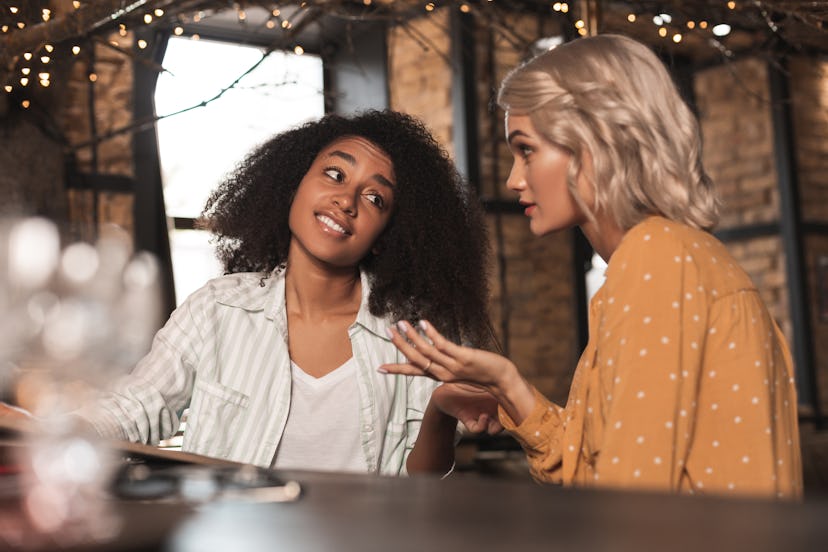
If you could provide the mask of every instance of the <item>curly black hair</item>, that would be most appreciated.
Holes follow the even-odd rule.
[[[482,207],[447,155],[422,122],[409,115],[388,110],[370,110],[348,117],[331,114],[274,136],[247,156],[210,196],[201,217],[201,225],[213,233],[218,257],[227,273],[260,272],[267,274],[286,262],[291,235],[287,220],[294,194],[318,153],[333,141],[344,136],[357,136],[370,140],[388,155],[393,164],[396,183],[393,216],[373,247],[378,253],[369,253],[359,266],[371,279],[369,306],[371,314],[412,321],[427,319],[450,338],[478,346],[489,344],[491,335],[487,310],[489,245]]]

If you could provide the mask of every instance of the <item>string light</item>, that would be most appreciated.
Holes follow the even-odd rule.
[[[665,27],[661,27],[658,29],[658,33],[661,38],[662,36],[662,38],[667,36],[667,30]]]
[[[736,6],[736,2],[731,0],[732,1],[728,1],[727,4],[728,8],[732,10],[735,10]]]
[[[144,49],[146,48],[148,44],[146,40],[142,39],[139,39],[137,43],[139,49]]]
[[[44,8],[43,10],[42,8],[42,13],[41,17],[44,22],[46,22],[50,20],[51,16],[51,10],[46,8]]]
[[[676,43],[680,43],[683,37],[682,36],[680,33],[675,33],[672,38],[673,42]]]
[[[123,37],[125,37],[127,34],[126,24],[119,24],[119,35]]]
[[[435,8],[435,4],[431,2],[430,2],[426,4],[425,9],[426,11],[430,12],[434,10]]]
[[[731,31],[731,26],[723,23],[715,25],[712,29],[712,33],[716,36],[721,37],[727,36]]]
[[[176,26],[173,31],[173,33],[177,36],[181,36],[184,32],[184,31],[183,27],[179,26]]]
[[[27,99],[26,99],[22,101],[21,104],[24,109],[28,109],[30,106],[30,101]]]
[[[699,26],[701,29],[705,29],[709,26],[708,25],[707,21],[703,21],[699,22]]]
[[[265,25],[267,27],[265,28],[271,29],[275,28],[276,24],[274,20],[272,19],[268,19]]]
[[[25,75],[29,75],[31,70],[29,67],[24,67],[22,68],[21,69],[21,74]]]
[[[3,25],[2,28],[2,32],[5,33],[8,31],[8,25]]]
[[[687,28],[692,30],[693,29],[695,28],[696,24],[693,20],[689,20],[686,24]]]
[[[13,89],[14,88],[10,85],[6,85],[5,84],[4,89],[7,93],[11,93]]]
[[[460,11],[463,13],[468,13],[472,10],[471,9],[469,5],[464,3],[460,7]]]
[[[304,50],[302,46],[298,45],[297,44],[294,48],[294,52],[296,55],[300,55],[304,54]]]
[[[155,9],[154,12],[155,16],[160,18],[161,17],[164,15],[164,10],[159,8],[157,9]]]
[[[43,55],[45,56],[41,56],[40,59],[43,64],[46,64],[50,62],[51,58],[49,56]]]
[[[17,25],[18,28],[22,30],[26,26],[24,22],[18,22]]]
[[[52,53],[55,47],[50,44],[46,44],[44,47],[44,48],[48,53]]]
[[[577,29],[581,29],[585,27],[585,22],[582,20],[580,19],[575,22],[575,26]]]
[[[246,13],[243,9],[239,9],[237,12],[237,16],[239,21],[242,22],[246,20]]]
[[[372,0],[363,0],[363,4],[367,6],[370,6],[372,4]]]
[[[279,9],[277,8],[276,8],[271,11],[273,12],[271,12],[274,17],[279,17],[280,13],[281,13]]]
[[[20,80],[20,84],[23,86],[27,86],[29,81],[29,78],[27,77],[22,77]]]
[[[95,82],[98,80],[98,77],[96,73],[92,72],[90,74],[89,72],[88,79],[89,81],[94,83]]]
[[[76,10],[80,8],[81,2],[77,0],[73,0],[73,6]]]
[[[152,22],[153,18],[154,17],[150,14],[145,14],[143,18],[143,22],[144,20],[145,24],[149,24]]]
[[[18,8],[14,6],[10,6],[9,9],[9,11],[13,14],[17,14],[19,10]]]
[[[287,20],[283,20],[281,24],[281,27],[284,29],[288,29],[291,27],[291,23]]]
[[[627,18],[628,22],[632,23],[636,21],[636,15],[631,13],[627,15]]]
[[[23,55],[24,59],[27,61],[31,60],[33,56],[31,52],[25,52]]]
[[[77,55],[80,53],[81,49],[79,46],[75,45],[72,47],[72,51],[73,55]]]

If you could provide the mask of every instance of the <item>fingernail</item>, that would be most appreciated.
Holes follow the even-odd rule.
[[[398,321],[396,325],[399,331],[404,334],[407,333],[407,326],[405,322],[403,321]]]
[[[387,327],[386,330],[386,334],[387,334],[389,338],[393,338],[395,336],[391,327]]]
[[[379,367],[378,369],[377,367],[377,372],[384,374],[388,374],[388,371],[381,367]]]
[[[428,324],[425,320],[421,320],[418,322],[418,326],[424,331],[427,331],[428,329]]]

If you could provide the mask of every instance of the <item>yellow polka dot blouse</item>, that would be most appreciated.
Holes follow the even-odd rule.
[[[610,260],[604,284],[590,303],[589,341],[576,369],[566,408],[554,405],[536,391],[536,408],[518,427],[501,408],[500,419],[526,450],[533,476],[538,480],[574,485],[649,489],[688,493],[709,493],[794,498],[802,495],[802,480],[792,363],[785,339],[767,311],[754,285],[721,243],[707,233],[658,217],[651,217],[629,230]]]

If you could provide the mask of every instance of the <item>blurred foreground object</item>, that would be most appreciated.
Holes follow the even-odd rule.
[[[105,541],[117,532],[121,521],[107,508],[107,493],[116,469],[115,456],[108,444],[83,428],[70,413],[95,397],[97,391],[130,369],[149,349],[151,339],[159,326],[160,306],[157,261],[146,253],[134,254],[130,236],[115,226],[103,228],[97,244],[77,243],[61,246],[57,226],[44,218],[23,218],[0,221],[0,393],[33,415],[29,430],[22,433],[24,442],[13,459],[4,458],[4,470],[19,474],[18,492],[29,534],[9,534],[4,523],[0,530],[0,541],[25,546],[49,541],[61,547]]]

